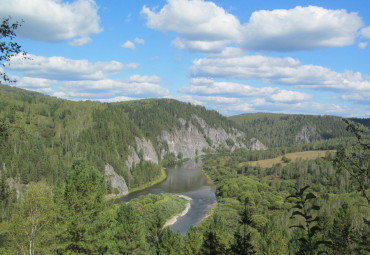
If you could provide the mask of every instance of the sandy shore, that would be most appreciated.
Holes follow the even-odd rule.
[[[177,221],[179,217],[186,215],[190,209],[191,205],[190,206],[190,201],[193,200],[189,197],[184,195],[177,194],[177,196],[178,196],[185,199],[189,201],[186,205],[185,209],[181,212],[170,219],[164,224],[163,228],[165,228],[172,225]]]

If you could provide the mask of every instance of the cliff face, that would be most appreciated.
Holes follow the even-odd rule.
[[[136,151],[133,146],[129,146],[130,151],[131,149],[131,153],[128,157],[125,163],[127,167],[131,170],[134,165],[139,164],[141,160],[149,161],[153,163],[158,164],[158,157],[155,149],[151,141],[143,138],[141,139],[137,137],[135,137],[136,145]],[[139,154],[141,154],[141,158],[140,159]]]
[[[257,146],[253,141],[252,147],[248,147],[245,138],[245,133],[233,128],[228,132],[224,129],[220,127],[215,128],[207,124],[205,120],[196,115],[192,115],[192,121],[187,121],[181,118],[179,120],[182,126],[179,128],[174,127],[172,132],[164,131],[157,137],[157,139],[161,145],[160,157],[163,158],[168,153],[172,153],[176,155],[182,154],[184,158],[189,158],[198,155],[202,155],[206,152],[214,152],[221,150],[233,151],[238,148],[251,149],[267,149],[260,141]]]
[[[112,166],[108,164],[106,164],[105,168],[105,172],[106,180],[110,181],[113,189],[117,189],[119,193],[116,195],[124,195],[128,194],[128,187],[123,177],[119,176],[114,170]]]
[[[295,138],[296,142],[299,142],[308,143],[316,141],[321,140],[321,137],[316,130],[316,128],[312,126],[308,125],[304,125],[301,130],[296,136]]]

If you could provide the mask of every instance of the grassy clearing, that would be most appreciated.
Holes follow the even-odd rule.
[[[324,157],[327,151],[328,152],[336,153],[336,150],[321,150],[319,151],[311,151],[299,152],[289,153],[284,156],[292,161],[290,162],[294,162],[299,158],[307,160],[311,159],[315,159],[319,157]],[[249,164],[250,165],[255,166],[259,165],[263,168],[269,168],[278,163],[280,163],[284,166],[290,163],[283,163],[282,158],[282,156],[280,156],[272,159],[261,160],[257,161],[251,161],[243,163],[243,165]]]

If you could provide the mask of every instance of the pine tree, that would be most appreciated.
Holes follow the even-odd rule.
[[[159,254],[164,255],[185,255],[184,250],[184,241],[182,236],[180,232],[178,231],[177,233],[173,233],[171,229],[167,227],[163,232],[159,248]]]
[[[207,230],[204,235],[204,240],[201,251],[201,254],[216,255],[223,254],[227,254],[226,235],[224,227],[224,224],[221,218],[218,214],[214,214],[211,222]]]
[[[116,249],[119,254],[125,254],[129,255],[132,254],[145,254],[148,250],[148,244],[146,243],[144,225],[142,219],[134,207],[130,204],[122,203],[119,207],[117,211],[115,230],[114,237]]]
[[[196,227],[192,226],[191,226],[187,232],[184,238],[185,244],[185,254],[194,255],[199,254],[203,241],[203,235]]]
[[[231,248],[232,251],[236,254],[240,255],[255,254],[256,252],[253,245],[251,241],[251,233],[247,229],[252,223],[251,214],[250,210],[247,205],[248,205],[248,199],[246,199],[244,203],[244,208],[242,212],[240,214],[241,218],[240,222],[239,222],[242,228],[242,233],[240,228],[235,232],[234,237],[234,243]]]
[[[72,254],[81,253],[94,254],[103,247],[96,247],[103,242],[97,238],[96,233],[104,231],[101,227],[100,214],[103,213],[105,207],[104,196],[106,190],[104,176],[97,170],[87,166],[86,159],[78,158],[73,161],[72,167],[68,173],[65,186],[61,209],[62,219],[62,228],[65,229],[60,238],[62,241],[59,252]],[[107,236],[106,239],[111,238]]]

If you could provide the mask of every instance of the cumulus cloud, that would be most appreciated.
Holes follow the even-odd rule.
[[[134,41],[135,43],[140,44],[144,44],[145,43],[144,39],[139,38],[135,38]]]
[[[313,98],[313,96],[308,94],[295,91],[280,90],[278,93],[271,95],[271,99],[274,101],[279,102],[288,102],[305,101],[309,100]]]
[[[216,102],[222,102],[216,98],[223,98],[223,102],[235,102],[236,99],[241,100],[241,98],[262,98],[266,101],[291,103],[311,100],[313,97],[309,94],[296,91],[285,90],[275,87],[255,87],[243,84],[231,82],[216,82],[209,78],[192,78],[190,86],[184,86],[179,89],[179,93],[180,92],[190,95],[206,97],[211,99]]]
[[[97,99],[97,101],[106,102],[110,103],[113,102],[119,102],[124,101],[137,100],[141,98],[136,98],[123,96],[119,96],[117,97],[110,98],[104,99]]]
[[[226,44],[227,44],[231,41],[224,40],[216,41],[206,41],[196,40],[198,41],[192,40],[186,40],[178,38],[177,38],[171,43],[175,46],[180,49],[187,50],[191,52],[195,52],[199,51],[206,52],[217,52],[222,51]]]
[[[132,42],[128,40],[120,47],[132,50],[135,50],[136,48],[135,44]]]
[[[70,2],[62,2],[58,0],[2,0],[0,10],[0,16],[10,16],[15,20],[24,20],[24,22],[17,32],[17,36],[34,40],[52,42],[69,40],[73,39],[70,45],[77,46],[82,46],[90,41],[90,35],[100,33],[102,29],[99,24],[100,18],[97,12],[98,8],[93,0],[78,0]]]
[[[366,38],[370,39],[370,26],[366,27],[361,30],[361,35]]]
[[[141,12],[147,19],[147,26],[151,28],[163,31],[175,31],[188,40],[223,40],[226,38],[238,38],[240,22],[235,16],[228,13],[223,9],[212,2],[206,2],[202,0],[194,0],[190,1],[186,0],[168,0],[168,2],[158,13],[143,5]]]
[[[117,80],[107,79],[91,81],[84,80],[80,81],[68,81],[62,82],[59,89],[64,92],[69,96],[75,98],[82,98],[87,97],[93,99],[97,99],[101,100],[117,97],[117,95],[129,97],[166,97],[170,95],[170,93],[168,89],[162,87],[159,83],[162,80],[156,76],[146,76],[134,75],[124,80]]]
[[[82,46],[88,44],[91,40],[91,38],[87,37],[81,37],[83,38],[79,38],[75,39],[69,43],[69,45],[77,47]]]
[[[147,19],[147,26],[163,32],[174,31],[180,36],[174,40],[173,45],[181,49],[192,51],[211,52],[220,51],[230,43],[234,43],[246,50],[269,51],[292,51],[345,46],[353,44],[363,24],[362,18],[356,13],[349,13],[345,10],[332,10],[314,6],[303,7],[299,6],[292,9],[261,10],[253,12],[248,23],[241,24],[238,18],[212,2],[200,0],[167,0],[167,4],[157,11],[144,5],[140,13]],[[362,32],[365,37],[370,34],[366,27]]]
[[[289,57],[283,58],[270,57],[258,55],[245,55],[247,56],[228,58],[205,58],[194,60],[193,65],[190,70],[193,77],[209,77],[228,78],[245,79],[250,80],[255,79],[259,79],[266,83],[281,85],[289,85],[308,88],[349,91],[348,90],[364,91],[370,90],[370,81],[364,78],[361,73],[348,71],[341,73],[336,72],[328,68],[316,65],[304,65],[298,60]]]
[[[251,16],[249,22],[244,25],[242,31],[242,36],[240,40],[240,45],[244,48],[251,50],[291,51],[344,46],[353,44],[359,30],[363,25],[362,19],[355,13],[349,13],[345,10],[331,10],[315,6],[302,7],[298,6],[290,10],[280,9],[269,11],[263,10],[254,12]]]
[[[368,46],[368,43],[364,42],[360,42],[358,45],[359,48],[364,49]]]
[[[44,79],[40,78],[24,77],[17,81],[16,86],[23,88],[31,89],[32,88],[49,88],[57,84],[59,82],[55,80],[52,80]]]
[[[216,49],[226,45],[230,40],[239,38],[241,26],[239,20],[233,15],[228,13],[222,8],[211,2],[206,2],[202,0],[168,0],[166,5],[162,9],[157,12],[153,9],[143,6],[141,13],[147,20],[147,26],[153,29],[159,30],[164,32],[169,31],[175,31],[180,34],[181,39],[174,40],[174,45],[182,49],[188,49],[194,51],[208,51]]]
[[[104,79],[108,76],[113,75],[117,75],[122,69],[134,69],[139,65],[135,63],[124,64],[116,61],[104,62],[97,62],[93,63],[86,60],[74,60],[57,56],[51,57],[35,56],[37,55],[27,54],[28,59],[25,59],[20,55],[13,57],[10,62],[6,64],[6,68],[11,70],[20,72],[24,75],[32,77],[60,80],[97,80]]]

